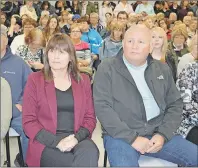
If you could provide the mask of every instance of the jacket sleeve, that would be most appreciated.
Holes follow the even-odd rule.
[[[37,94],[36,89],[36,84],[34,80],[32,75],[30,75],[27,82],[25,89],[24,94],[22,113],[22,117],[23,127],[24,131],[29,138],[33,140],[36,136],[43,128],[43,127],[39,122],[36,113],[38,110]]]
[[[82,126],[83,127],[87,129],[88,129],[88,130],[90,134],[91,135],[94,130],[96,126],[96,118],[94,108],[93,102],[93,98],[92,93],[90,80],[88,76],[87,75],[83,75],[84,85],[86,96],[86,110],[83,121]]]
[[[156,132],[164,136],[166,140],[170,140],[176,131],[179,126],[181,122],[181,116],[183,108],[183,103],[182,99],[173,79],[172,75],[171,70],[167,68],[168,78],[168,82],[167,80],[168,85],[165,99],[166,105],[167,105],[164,113],[165,113],[163,121],[161,126],[158,127]]]
[[[107,133],[109,135],[113,137],[113,138],[117,138],[121,139],[125,141],[129,144],[131,145],[132,143],[136,138],[138,134],[134,130],[130,129],[126,123],[120,120],[119,116],[118,115],[113,108],[114,100],[112,93],[112,84],[110,72],[110,68],[108,64],[105,65],[106,61],[105,61],[100,64],[95,76],[93,94],[94,92],[94,104],[97,118],[98,118],[102,126]]]
[[[11,89],[9,83],[3,78],[1,78],[1,138],[3,139],[8,131],[10,124],[10,123],[12,116],[12,102]]]
[[[22,69],[23,73],[23,79],[22,83],[23,91],[24,91],[27,80],[30,73],[32,73],[32,71],[30,67],[24,62],[22,65],[23,67],[23,71]],[[23,97],[24,92],[22,92],[21,95],[18,100],[16,104],[18,104],[22,105]]]

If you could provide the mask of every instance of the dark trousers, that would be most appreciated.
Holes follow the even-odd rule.
[[[197,145],[198,145],[198,126],[196,126],[192,128],[188,134],[186,138],[187,140]]]
[[[89,139],[86,139],[77,144],[72,150],[71,152],[62,152],[58,149],[54,148],[50,148],[46,147],[42,153],[40,166],[43,167],[98,167],[99,151],[97,147],[93,141]]]

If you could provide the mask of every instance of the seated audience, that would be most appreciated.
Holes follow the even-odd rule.
[[[51,16],[49,19],[47,24],[44,30],[43,29],[43,33],[46,41],[47,43],[53,35],[57,33],[60,33],[60,30],[58,18],[55,16]]]
[[[60,20],[59,23],[59,27],[62,28],[66,25],[68,25],[69,16],[69,12],[65,10],[61,12]]]
[[[178,11],[178,19],[182,21],[183,19],[187,14],[189,10],[189,1],[188,0],[184,0],[182,1],[181,2],[181,6],[180,4],[181,7]]]
[[[70,36],[71,40],[74,45],[76,52],[77,60],[78,64],[78,68],[79,66],[80,70],[85,70],[83,71],[89,74],[92,74],[92,70],[91,65],[92,61],[90,48],[88,43],[81,40],[81,38],[82,34],[81,29],[79,24],[75,23],[76,24],[71,25],[71,31]]]
[[[20,16],[17,15],[13,15],[11,18],[11,23],[9,28],[8,29],[8,45],[10,46],[15,37],[21,34],[22,34],[22,21],[20,17]]]
[[[33,71],[37,71],[43,68],[44,59],[44,55],[43,50],[45,48],[46,42],[43,33],[40,29],[37,28],[33,28],[25,38],[25,45],[23,45],[19,46],[16,52],[16,55],[20,57],[30,66]]]
[[[51,13],[50,9],[51,5],[48,1],[43,1],[41,5],[41,17],[44,15],[48,15],[48,16],[54,13]]]
[[[175,13],[177,15],[179,10],[181,9],[180,5],[178,5],[178,1],[173,1],[173,3],[170,7],[171,12]]]
[[[102,47],[101,46],[99,56],[100,60],[104,60],[106,58],[112,57],[116,56],[119,51],[122,47],[122,41],[124,37],[125,29],[125,25],[124,25],[119,21],[112,21],[111,24],[110,29],[111,33],[110,37],[108,37],[105,39],[104,39]]]
[[[198,138],[197,140],[198,134],[198,81],[198,62],[196,59],[195,62],[191,63],[188,64],[182,71],[178,77],[177,83],[177,87],[181,93],[181,97],[182,95],[184,105],[183,110],[182,117],[182,121],[179,128],[178,127],[177,133],[181,135],[189,141],[197,145],[198,145]],[[194,147],[197,148],[197,147],[198,146]]]
[[[108,156],[111,167],[139,167],[138,161],[141,155],[150,156],[163,159],[172,162],[181,166],[198,166],[197,159],[197,155],[198,153],[196,145],[184,139],[182,136],[173,134],[181,123],[181,118],[183,103],[179,93],[176,87],[170,70],[168,66],[154,59],[149,55],[151,35],[151,31],[146,26],[141,24],[142,25],[133,25],[125,34],[123,42],[123,51],[121,50],[116,57],[104,60],[99,66],[95,76],[94,87],[93,85],[94,104],[97,117],[102,125],[103,133],[104,146]]]
[[[110,5],[110,1],[106,0],[103,0],[102,4],[99,8],[99,20],[100,24],[104,27],[106,27],[107,20],[106,15],[106,13],[108,13],[112,14],[113,13],[112,9]]]
[[[169,10],[169,6],[167,2],[168,1],[162,1],[162,12],[164,13],[165,17],[165,18],[169,18],[169,16],[171,12],[170,8]]]
[[[15,54],[18,47],[25,44],[25,38],[31,30],[37,27],[37,23],[34,19],[28,18],[25,20],[24,21],[22,25],[23,27],[23,34],[16,36],[13,40],[10,46],[12,53]]]
[[[118,4],[116,6],[114,10],[114,16],[117,17],[118,13],[122,11],[125,11],[127,14],[134,13],[132,6],[126,1],[128,0],[120,0]]]
[[[90,21],[89,19],[90,23],[90,29],[93,29],[96,30],[99,34],[103,28],[103,27],[99,22],[99,15],[96,13],[91,13],[90,16]]]
[[[27,16],[35,20],[36,22],[38,18],[38,17],[35,10],[33,6],[33,0],[29,0],[25,2],[27,3],[26,4],[20,8],[20,16],[24,15],[25,14],[29,15]]]
[[[151,40],[151,50],[150,52],[153,58],[157,60],[159,60],[164,63],[165,63],[165,57],[168,45],[167,40],[166,32],[160,27],[156,27],[152,29]]]
[[[142,1],[142,3],[137,6],[135,12],[137,14],[144,12],[145,13],[149,15],[151,15],[155,14],[153,6],[147,1]]]
[[[9,24],[8,18],[7,18],[5,13],[1,11],[0,14],[1,14],[1,18],[0,22],[1,24],[7,26],[5,27],[9,27],[10,23]]]
[[[171,39],[171,32],[172,32],[170,28],[170,26],[167,20],[165,19],[163,19],[158,22],[159,26],[159,27],[163,28],[166,33],[167,37],[167,40],[170,41]]]
[[[96,10],[94,3],[91,2],[86,0],[81,0],[80,4],[79,2],[80,6],[79,4],[80,15],[83,16],[84,16],[88,15],[89,17],[90,13],[97,12],[97,8]]]
[[[188,37],[187,31],[185,27],[181,24],[178,25],[174,26],[172,33],[172,40],[169,42],[168,47],[167,53],[166,56],[166,61],[170,68],[171,68],[173,74],[173,78],[175,79],[176,82],[177,76],[177,67],[180,60],[182,56],[190,52],[189,51],[187,44],[186,46],[186,41]]]
[[[179,75],[188,63],[195,62],[193,61],[197,60],[198,56],[198,35],[196,34],[193,38],[189,47],[189,49],[190,53],[188,53],[182,56],[178,64],[177,71],[178,77]]]
[[[70,8],[71,8],[71,9],[70,13],[74,15],[76,14],[80,15],[80,5],[79,0],[72,0],[72,4]]]
[[[28,143],[28,139],[23,131],[22,124],[22,109],[23,93],[28,75],[32,72],[30,68],[21,58],[17,56],[12,54],[11,50],[8,45],[7,46],[8,42],[7,34],[5,26],[1,25],[1,76],[7,80],[11,88],[12,100],[12,118],[10,126],[20,135],[21,139],[23,158],[21,158],[19,154],[17,154],[14,164],[18,167],[24,166],[22,160],[22,159],[26,159],[26,155]]]
[[[55,10],[56,15],[61,16],[61,13],[65,10],[70,10],[70,6],[66,1],[66,4],[64,0],[58,0],[57,2],[56,0],[55,6],[56,12]]]
[[[4,152],[5,150],[4,139],[8,131],[10,126],[10,122],[12,117],[12,98],[10,86],[8,82],[3,78],[1,76],[1,166],[3,166],[5,159]]]
[[[129,15],[124,11],[120,11],[117,15],[117,20],[121,22],[126,25],[128,21]]]
[[[23,107],[23,127],[25,132],[30,139],[27,156],[27,163],[29,167],[97,167],[98,165],[99,152],[94,142],[90,139],[93,131],[96,125],[96,119],[94,111],[92,96],[91,85],[88,76],[83,74],[81,75],[78,69],[75,49],[71,41],[67,35],[63,34],[55,34],[48,43],[46,49],[46,60],[43,71],[32,73],[28,79],[26,88],[24,92]]]
[[[39,24],[38,28],[43,31],[46,27],[49,19],[49,15],[42,15],[39,20]]]
[[[80,23],[82,34],[81,40],[86,42],[89,43],[90,47],[90,50],[92,55],[92,59],[93,59],[95,63],[94,62],[94,67],[97,68],[98,63],[99,65],[98,59],[99,49],[102,45],[103,40],[102,39],[99,33],[95,30],[89,28],[88,21],[86,17],[80,17],[82,18],[78,19],[78,23]]]
[[[194,17],[193,17],[190,22],[189,27],[187,29],[188,33],[188,37],[187,44],[189,46],[192,39],[195,35],[197,32],[198,34],[197,27],[198,29],[197,23],[198,25],[198,19],[197,21],[198,18]]]

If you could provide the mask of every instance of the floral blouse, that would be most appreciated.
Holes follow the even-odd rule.
[[[16,53],[16,55],[21,57],[24,61],[30,61],[39,62],[43,63],[40,61],[43,59],[41,59],[43,55],[43,51],[41,50],[39,50],[36,54],[32,54],[30,50],[27,45],[22,45],[18,47]]]
[[[183,70],[180,74],[176,83],[177,87],[181,93],[181,95],[183,99],[184,107],[183,106],[182,120],[181,124],[177,131],[177,133],[178,133],[183,136],[186,137],[191,129],[195,126],[198,126],[198,60],[197,62],[189,63]]]

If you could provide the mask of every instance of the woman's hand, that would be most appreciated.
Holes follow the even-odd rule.
[[[65,152],[65,151],[69,152],[78,144],[78,140],[73,136],[75,135],[71,135],[61,140],[57,146],[57,147],[61,152]]]

